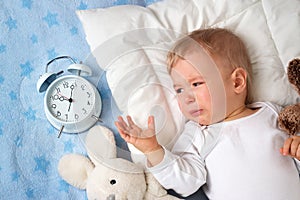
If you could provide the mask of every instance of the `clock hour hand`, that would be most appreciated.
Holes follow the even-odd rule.
[[[73,101],[72,96],[74,87],[75,86],[71,85],[71,94],[69,100],[68,98],[69,104],[68,113],[70,110],[70,108]],[[72,88],[72,86],[73,86],[73,87]]]

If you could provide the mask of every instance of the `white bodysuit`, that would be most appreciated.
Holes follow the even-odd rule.
[[[190,121],[186,124],[184,131],[173,148],[172,153],[165,149],[165,156],[161,163],[148,169],[166,189],[172,189],[183,196],[187,196],[195,192],[203,185],[203,189],[209,199],[234,200],[255,200],[259,199],[270,200],[300,200],[300,180],[299,176],[300,162],[286,156],[282,156],[279,150],[288,136],[277,128],[277,119],[280,108],[270,103],[256,103],[250,105],[251,108],[260,108],[257,112],[249,116],[239,119],[231,121],[223,122],[203,127],[194,122]]]

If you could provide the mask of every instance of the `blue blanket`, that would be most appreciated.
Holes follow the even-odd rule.
[[[39,76],[45,72],[45,66],[48,61],[60,55],[69,55],[77,61],[85,62],[90,53],[81,24],[75,13],[79,9],[101,8],[125,4],[131,4],[146,6],[158,0],[71,0],[17,0],[7,1],[1,0],[0,5],[0,94],[1,101],[0,108],[0,184],[0,199],[86,199],[85,191],[79,190],[69,185],[60,178],[57,169],[58,160],[65,154],[70,153],[87,154],[80,135],[74,134],[63,134],[58,140],[57,135],[58,131],[50,125],[45,115],[43,101],[44,94],[37,92],[36,85]],[[105,75],[98,67],[93,66],[89,59],[94,75],[95,84],[100,92],[103,103],[101,117],[104,121],[104,125],[116,132],[113,122],[115,116],[111,114],[114,108],[111,94],[106,82]],[[125,144],[116,134],[118,146]],[[55,65],[49,71],[66,66]]]

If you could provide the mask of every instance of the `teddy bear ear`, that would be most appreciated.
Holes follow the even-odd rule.
[[[86,189],[86,185],[88,177],[88,176],[92,171],[94,169],[94,165],[92,163],[87,157],[77,154],[67,154],[62,157],[59,162],[58,167],[58,171],[60,175],[65,181],[71,185],[80,189]]]
[[[86,148],[89,156],[96,166],[98,162],[99,164],[99,159],[109,159],[116,158],[117,154],[116,145],[113,133],[107,128],[103,126],[98,125],[91,128],[86,136],[85,141]]]
[[[300,59],[298,58],[296,58],[290,61],[287,69],[287,73],[289,82],[293,85],[297,92],[300,94]]]

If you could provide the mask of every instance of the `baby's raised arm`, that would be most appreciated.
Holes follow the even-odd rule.
[[[149,166],[154,166],[161,162],[163,160],[164,154],[164,150],[160,144],[158,143],[155,132],[155,125],[154,118],[153,116],[149,116],[148,121],[148,128],[144,130],[143,130],[135,124],[130,116],[127,116],[127,119],[128,125],[120,115],[115,123],[116,126],[122,138],[127,142],[133,145],[139,150],[144,153],[147,158]]]

